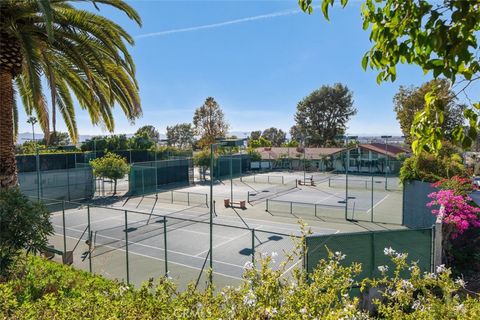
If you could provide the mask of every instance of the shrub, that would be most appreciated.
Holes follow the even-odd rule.
[[[476,319],[480,316],[480,300],[462,293],[464,283],[459,279],[453,280],[449,270],[440,265],[436,273],[422,273],[417,266],[406,264],[406,256],[388,248],[384,253],[391,255],[396,267],[392,277],[385,274],[380,279],[365,279],[361,284],[362,292],[374,287],[381,291],[381,299],[375,300],[377,308],[376,313],[368,313],[360,307],[359,299],[351,295],[352,286],[358,285],[352,279],[361,272],[360,264],[343,265],[344,255],[339,252],[330,253],[330,259],[320,261],[316,270],[310,276],[298,269],[289,277],[282,276],[288,266],[285,262],[277,271],[270,268],[276,254],[265,254],[255,269],[247,262],[244,274],[245,281],[237,287],[227,287],[217,292],[211,287],[201,293],[192,286],[179,293],[171,280],[164,278],[146,283],[139,289],[93,275],[35,257],[29,257],[27,267],[18,269],[18,277],[0,285],[0,317],[11,319],[202,319],[382,319],[443,319],[447,318]],[[410,275],[408,279],[399,276],[406,272]]]
[[[98,177],[108,178],[114,180],[114,194],[116,194],[117,180],[124,177],[129,171],[130,167],[127,163],[126,159],[116,154],[108,152],[104,157],[95,159],[90,161],[90,165],[92,166],[94,175]]]
[[[30,252],[37,252],[45,248],[47,241],[47,237],[53,233],[53,228],[49,220],[49,214],[46,208],[40,203],[30,201],[27,197],[22,194],[18,188],[0,189],[0,278],[8,276],[11,268],[22,254],[23,250]]]
[[[406,181],[417,180],[428,182],[435,182],[445,178],[449,178],[454,176],[467,177],[468,175],[467,171],[461,162],[461,158],[457,154],[449,155],[436,156],[426,153],[421,153],[405,160],[400,171],[400,179],[404,184]]]

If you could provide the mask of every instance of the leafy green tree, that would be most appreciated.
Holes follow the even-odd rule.
[[[249,140],[248,143],[248,147],[251,148],[267,147],[271,147],[272,146],[272,142],[266,139],[262,136],[257,140]]]
[[[48,141],[44,138],[39,141],[40,144],[52,146],[65,146],[70,144],[71,142],[68,133],[55,131],[56,132],[51,132],[49,135]]]
[[[156,144],[154,140],[149,136],[148,132],[143,131],[145,132],[136,133],[135,135],[128,139],[128,145],[129,149],[138,150],[149,150],[156,147],[155,146]]]
[[[137,83],[135,79],[135,66],[127,48],[127,44],[133,45],[134,40],[120,25],[91,11],[74,7],[72,1],[62,0],[51,1],[39,0],[2,0],[0,4],[0,115],[0,188],[8,188],[17,185],[16,167],[14,149],[15,128],[18,128],[18,111],[14,93],[17,91],[27,115],[35,115],[45,135],[50,133],[50,114],[54,129],[57,109],[61,114],[73,143],[78,141],[78,133],[74,109],[74,96],[82,109],[87,110],[93,124],[100,124],[110,131],[114,130],[113,107],[118,104],[128,119],[133,120],[141,115],[141,109]],[[136,11],[122,0],[90,0],[94,7],[101,3],[118,9],[140,25],[141,21]],[[48,84],[52,110],[49,112],[43,88],[44,83]]]
[[[352,116],[356,114],[356,109],[353,105],[353,93],[344,85],[338,83],[331,86],[323,86],[319,89],[314,91],[297,104],[297,111],[295,115],[295,119],[296,123],[295,128],[295,139],[303,140],[305,135],[305,144],[308,146],[328,146],[337,144],[335,139],[337,135],[341,135],[345,133],[347,123]]]
[[[263,131],[262,136],[265,139],[270,141],[274,147],[280,147],[286,140],[286,134],[283,130],[275,128],[274,126]]]
[[[160,135],[159,133],[154,126],[150,125],[146,125],[144,126],[143,126],[136,131],[135,136],[143,136],[143,134],[145,134],[152,140],[156,143],[159,143],[160,139]]]
[[[296,140],[292,140],[292,139],[288,141],[283,144],[282,143],[282,147],[286,147],[290,148],[297,147],[300,145],[298,141]]]
[[[203,105],[195,110],[193,122],[195,133],[200,136],[199,146],[205,147],[215,142],[215,139],[219,137],[226,137],[229,126],[225,119],[223,111],[213,97],[208,97],[205,101]]]
[[[201,170],[201,174],[203,178],[203,180],[206,180],[206,171],[210,166],[211,157],[210,150],[206,149],[203,150],[198,152],[194,154],[193,159],[194,165],[199,167]]]
[[[126,159],[116,154],[108,152],[104,157],[94,159],[90,161],[90,165],[92,166],[94,175],[97,177],[112,179],[114,182],[114,195],[116,194],[117,184],[117,180],[122,178],[130,171],[130,167],[127,163]]]
[[[456,86],[456,94],[464,93],[472,83],[480,78],[480,61],[478,57],[478,32],[480,28],[480,13],[478,1],[445,0],[437,3],[431,3],[426,0],[386,0],[382,1],[365,0],[361,7],[364,30],[369,30],[372,47],[365,54],[362,60],[363,69],[371,68],[378,71],[377,83],[396,79],[396,66],[400,63],[417,65],[426,73],[431,72],[434,78],[444,77]],[[438,153],[442,146],[442,140],[454,140],[465,148],[471,148],[480,130],[480,102],[474,102],[462,113],[468,125],[460,125],[450,134],[443,130],[444,111],[439,89],[433,88],[425,96],[425,108],[417,112],[411,130],[413,138],[412,149],[417,153],[424,151]],[[345,7],[349,0],[321,0],[321,9],[325,18],[329,20],[328,11],[336,2]],[[314,9],[314,0],[299,0],[300,7],[306,12],[311,13]]]
[[[445,79],[431,80],[419,87],[410,87],[408,88],[401,86],[398,93],[394,97],[394,109],[397,115],[397,120],[399,121],[401,129],[407,143],[412,144],[410,132],[416,113],[424,109],[425,105],[424,96],[431,91],[433,87],[438,87],[439,104],[442,104],[441,108],[444,110],[444,118],[442,128],[448,138],[453,133],[456,127],[463,125],[464,118],[463,113],[467,106],[458,103],[455,93],[451,89],[450,82]]]
[[[80,147],[82,151],[112,151],[125,150],[129,149],[129,140],[125,134],[120,135],[100,136],[95,136],[90,139],[88,139],[82,143],[81,147]]]
[[[36,253],[44,249],[47,244],[48,238],[53,232],[53,228],[49,220],[50,215],[47,209],[40,203],[31,201],[25,196],[21,192],[18,188],[11,188],[9,189],[0,189],[0,278],[7,276],[15,262],[21,257],[23,251]]]
[[[261,137],[262,133],[261,129],[256,131],[252,131],[250,134],[249,139],[253,140],[257,140]]]
[[[261,159],[261,154],[253,148],[248,148],[247,151],[248,155],[251,157],[251,161],[260,161]]]
[[[194,131],[190,123],[181,123],[175,125],[171,127],[167,126],[166,131],[167,138],[168,142],[168,145],[179,147],[180,149],[191,148],[194,142]]]

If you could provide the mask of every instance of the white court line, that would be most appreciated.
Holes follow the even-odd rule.
[[[287,273],[298,264],[302,261],[301,259],[299,260],[290,267],[283,273],[281,274],[281,278],[282,277]]]
[[[129,254],[133,254],[160,261],[165,261],[163,259],[143,254],[129,251]],[[171,260],[168,260],[168,263],[174,264],[201,271],[202,269],[197,267],[191,266],[176,262],[172,262]],[[228,277],[239,280],[243,280],[245,279],[234,276],[221,273],[213,271],[214,274],[216,274]],[[126,252],[126,250],[113,247],[114,246],[102,245],[105,247],[124,252]],[[68,238],[75,239],[73,240],[78,240],[78,238],[73,237],[69,236],[65,236]],[[215,262],[222,263],[220,264],[224,264],[226,263],[216,260],[212,260]],[[63,236],[62,234],[54,233],[56,235]],[[175,251],[168,250],[167,249],[167,253],[168,251],[173,252]],[[234,266],[241,267],[237,265],[236,265]],[[156,249],[160,249],[162,248],[158,248]]]
[[[164,251],[166,250],[162,248],[149,245],[140,243],[138,242],[128,241],[130,244],[157,250]],[[194,255],[167,249],[167,252],[173,252],[173,253],[193,258],[199,259],[203,259],[204,258],[197,257]],[[234,264],[231,263],[218,260],[212,260],[215,262],[219,263],[236,267],[243,268],[243,266]],[[104,235],[100,235],[96,235],[107,239],[118,241],[125,241],[124,239],[120,239]],[[65,228],[68,230],[79,232],[82,232],[82,230]],[[114,248],[112,249],[117,249],[117,248],[106,245],[102,245],[102,246],[109,247]]]
[[[224,242],[222,243],[220,243],[212,247],[212,249],[214,249],[224,245],[228,243],[238,239],[247,235],[251,233],[250,232],[246,232],[246,233],[240,235]],[[195,256],[199,257],[198,256],[205,253],[211,250],[209,249],[207,250],[205,250],[195,255]]]
[[[378,202],[371,208],[368,210],[367,209],[367,213],[368,213],[373,209],[376,207],[388,197],[389,197],[389,194],[388,194]]]

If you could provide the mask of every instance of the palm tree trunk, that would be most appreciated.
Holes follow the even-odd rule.
[[[17,172],[15,155],[14,138],[13,110],[14,102],[13,79],[11,71],[10,70],[0,69],[0,189],[5,189],[15,187],[17,184]]]

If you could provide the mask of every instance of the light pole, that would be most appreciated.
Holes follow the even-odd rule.
[[[306,180],[306,143],[305,143],[307,138],[309,138],[312,136],[303,136],[302,142],[303,148],[303,163],[304,179],[303,183],[305,186]]]
[[[31,124],[32,126],[32,141],[35,142],[35,138],[34,125],[38,122],[36,118],[32,116],[30,116],[27,121],[27,123]]]
[[[224,139],[210,145],[210,199],[209,203],[210,205],[209,216],[210,214],[209,221],[209,227],[210,231],[209,242],[210,246],[209,249],[210,253],[209,257],[210,257],[209,261],[210,269],[210,284],[213,284],[213,186],[214,150],[219,146],[226,146],[233,147],[243,145],[245,139]],[[231,184],[232,196],[233,199],[233,184]]]
[[[351,136],[345,135],[343,136],[338,136],[343,139],[344,139],[345,146],[347,150],[346,158],[345,171],[346,176],[345,181],[346,181],[345,196],[345,217],[346,221],[351,219],[348,219],[348,202],[349,198],[348,193],[348,175],[349,171],[350,153],[348,142],[350,139],[354,140],[358,138],[358,136]]]
[[[392,136],[384,135],[385,136],[381,136],[381,138],[385,139],[385,169],[384,167],[385,175],[385,190],[389,189],[388,188],[387,174],[388,166],[388,157],[387,153],[388,139],[391,138],[392,138]]]

